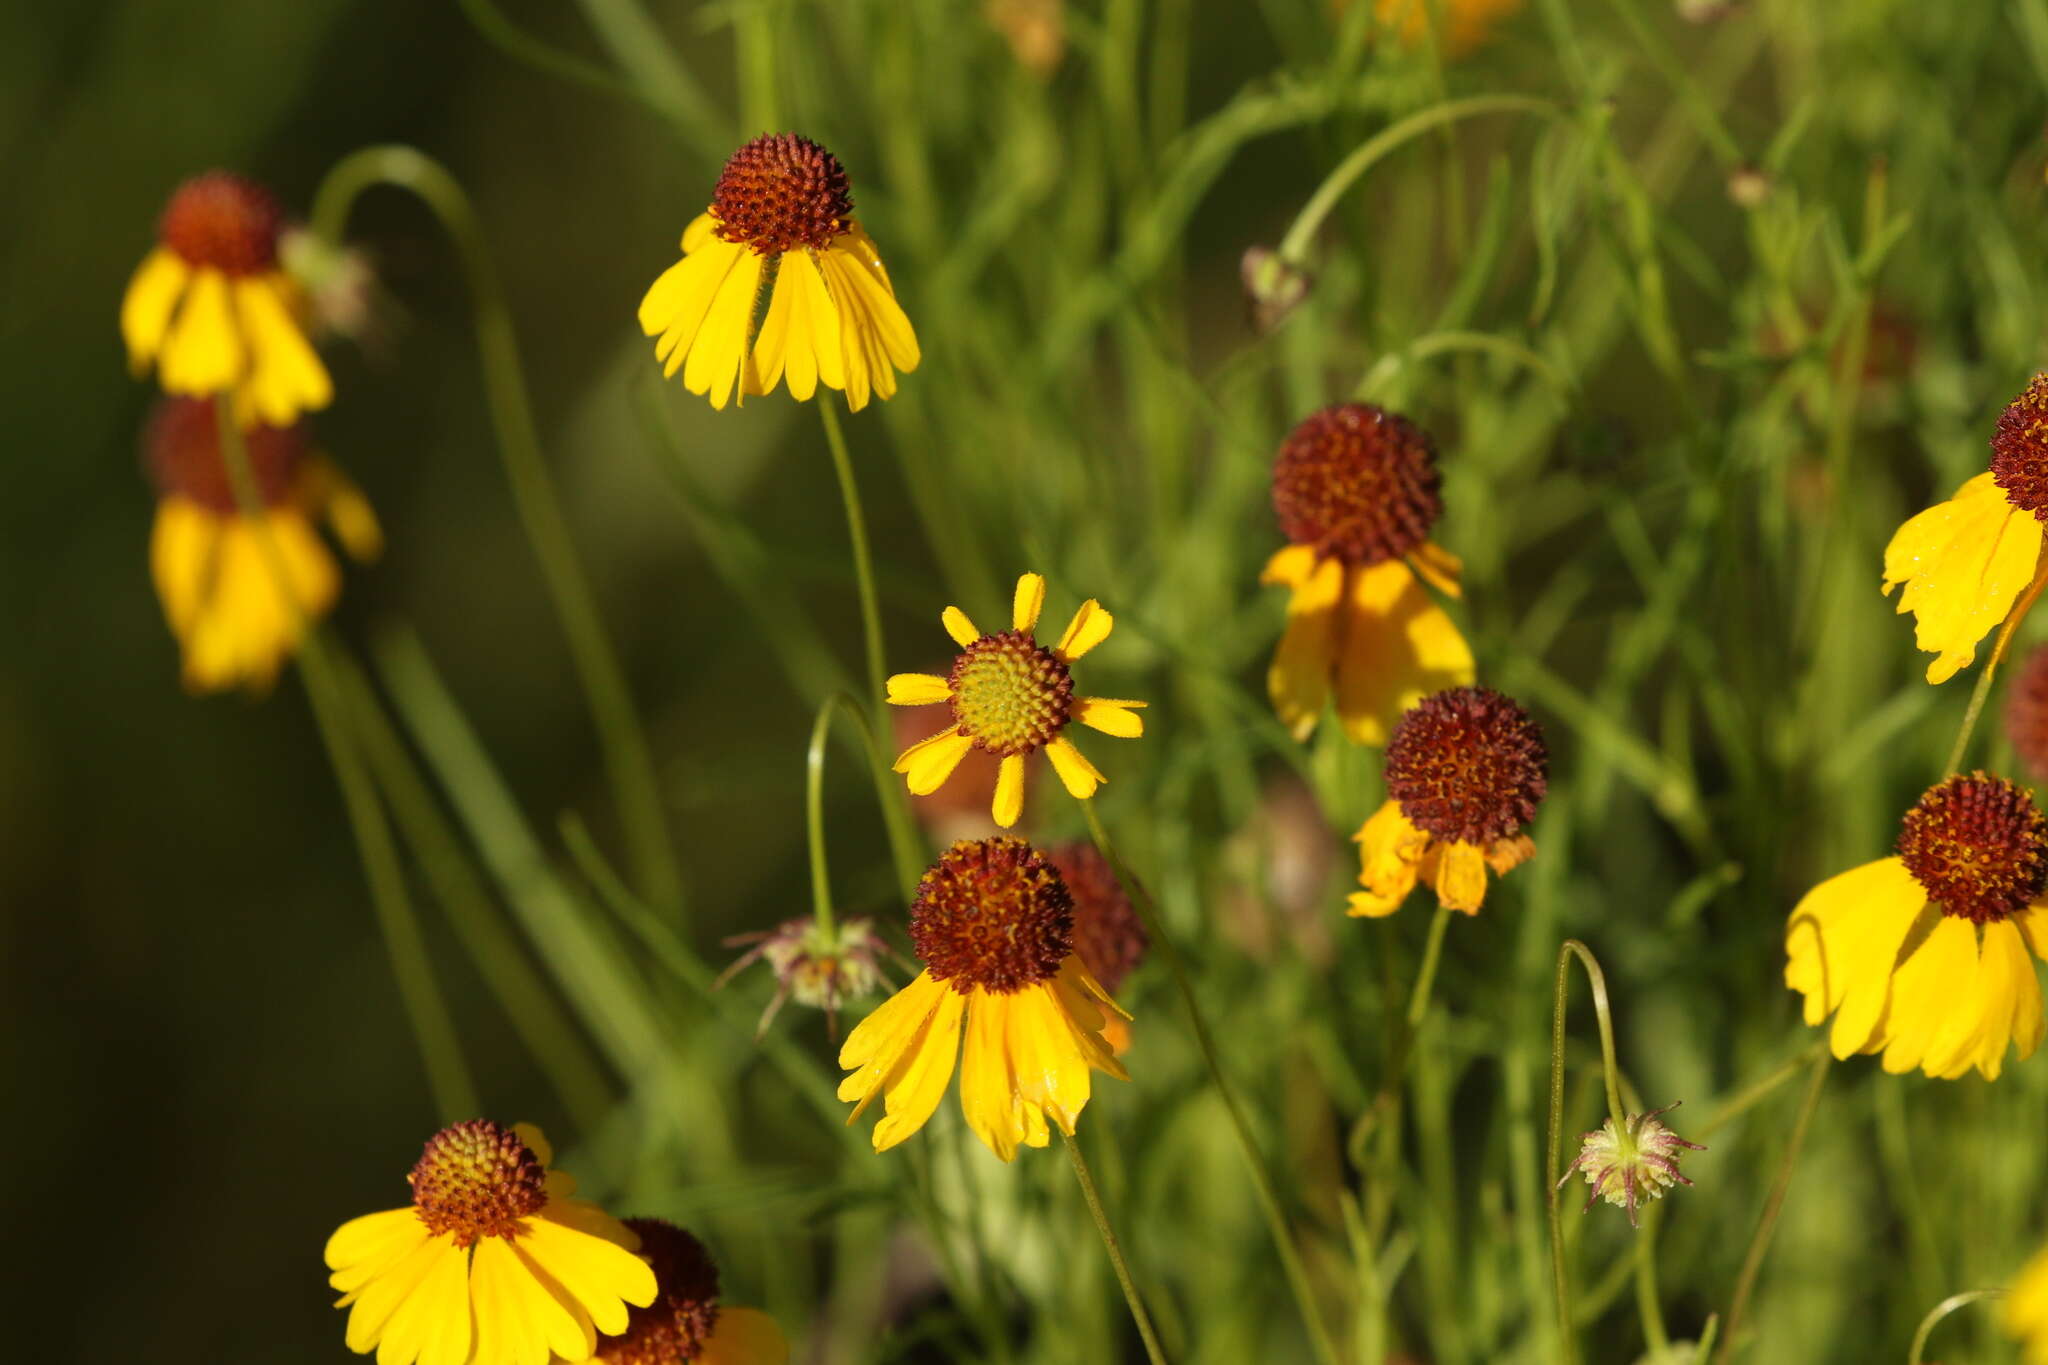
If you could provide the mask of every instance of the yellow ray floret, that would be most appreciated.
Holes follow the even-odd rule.
[[[121,329],[132,367],[139,376],[154,367],[166,393],[195,396],[233,393],[238,421],[288,427],[301,413],[325,407],[333,398],[330,376],[300,326],[305,304],[297,287],[281,269],[232,276],[216,268],[192,264],[167,247],[159,246],[146,257],[131,279],[121,309]]]
[[[2040,567],[2044,528],[2034,514],[2015,508],[1988,471],[1965,482],[1950,499],[1918,513],[1900,526],[1884,551],[1882,590],[1887,594],[1903,583],[1896,611],[1914,614],[1916,647],[1937,656],[1927,667],[1927,682],[1940,684],[1974,661],[1977,645],[2005,619]]]

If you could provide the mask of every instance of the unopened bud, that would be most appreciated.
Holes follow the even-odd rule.
[[[1303,269],[1286,261],[1272,248],[1256,245],[1246,249],[1241,262],[1241,276],[1256,328],[1263,333],[1272,332],[1304,300],[1312,284],[1312,277]]]

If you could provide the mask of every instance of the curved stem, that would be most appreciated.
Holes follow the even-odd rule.
[[[613,646],[605,630],[540,448],[509,306],[468,194],[442,165],[411,147],[391,145],[361,149],[335,164],[315,195],[311,228],[329,241],[338,242],[350,210],[361,193],[377,184],[389,184],[415,194],[441,223],[455,245],[470,290],[484,387],[508,483],[562,626],[597,729],[640,889],[651,905],[679,913],[683,902],[681,870],[669,839],[655,766]]]
[[[490,0],[456,0],[474,28],[487,40],[511,57],[557,77],[598,92],[643,103],[657,112],[666,112],[644,98],[638,89],[602,68],[535,38],[519,28]]]
[[[1418,1030],[1427,1012],[1450,916],[1453,912],[1449,906],[1439,903],[1430,926],[1423,959],[1413,986],[1406,1016],[1407,1029],[1410,1035]]]
[[[1716,1358],[1723,1363],[1729,1359],[1737,1343],[1743,1318],[1780,1212],[1811,1121],[1815,1113],[1832,1057],[1825,1049],[1817,1057],[1783,1157],[1757,1228],[1744,1259],[1726,1320],[1725,1339]]]
[[[834,931],[834,923],[823,821],[823,793],[826,745],[833,711],[844,694],[834,694],[818,708],[812,729],[807,756],[806,820],[814,919],[821,933],[829,940]]]
[[[1090,1212],[1093,1217],[1129,1309],[1140,1335],[1150,1365],[1166,1365],[1166,1360],[1147,1311],[1140,1297],[1126,1264],[1117,1239],[1100,1200],[1089,1169],[1075,1137],[1061,1128],[1060,1132]]]
[[[434,977],[426,946],[410,901],[392,835],[364,764],[348,733],[345,698],[318,634],[313,630],[292,582],[256,483],[247,447],[234,415],[232,395],[222,393],[216,401],[216,424],[227,473],[239,514],[254,526],[269,574],[299,633],[298,659],[319,732],[338,783],[402,1001],[417,1040],[438,1111],[445,1122],[456,1122],[479,1113],[478,1098],[461,1052],[458,1034]]]
[[[1604,1082],[1610,1115],[1618,1126],[1627,1120],[1620,1099],[1608,999],[1603,972],[1585,944],[1568,938],[1559,949],[1555,973],[1548,1129],[1548,1160],[1545,1183],[1559,1339],[1557,1357],[1565,1365],[1570,1365],[1576,1358],[1568,1267],[1565,1255],[1557,1173],[1561,1160],[1564,1076],[1564,1026],[1570,963],[1575,955],[1586,971],[1596,1012],[1602,1046]]]
[[[2007,1291],[2001,1288],[1960,1292],[1947,1298],[1937,1305],[1923,1318],[1911,1342],[1907,1365],[1923,1365],[1923,1352],[1934,1328],[1945,1318],[1961,1308],[1983,1300],[2003,1298]]]
[[[1304,1264],[1282,1210],[1264,1160],[1243,1111],[1220,1066],[1212,1034],[1178,950],[1165,932],[1148,891],[1132,876],[1113,845],[1091,799],[1080,801],[1094,843],[1111,865],[1121,886],[1139,913],[1151,941],[1175,979],[1199,1049],[1224,1107],[1252,1178],[1255,1196],[1270,1232],[1316,1356],[1323,1365],[1338,1365],[1336,1348],[1318,1308]]]
[[[875,706],[885,706],[886,685],[885,648],[872,565],[872,559],[861,501],[850,456],[835,408],[825,396],[817,401],[827,438],[847,520],[862,622],[869,684]]]
[[[1989,694],[1994,676],[2018,627],[2048,584],[2048,547],[2043,548],[2033,580],[2016,602],[2003,623],[1991,654],[1979,676],[1947,763],[1944,776],[1953,776],[1959,771],[1970,739]]]
[[[826,738],[834,710],[845,716],[856,728],[881,810],[901,893],[906,900],[913,898],[922,872],[923,856],[885,750],[880,747],[870,720],[853,696],[841,690],[827,697],[817,709],[808,752],[807,819],[811,832],[811,859],[814,912],[823,928],[831,929],[832,919],[822,826],[822,788]]]

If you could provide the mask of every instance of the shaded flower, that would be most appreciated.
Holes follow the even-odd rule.
[[[2000,416],[1992,440],[1991,469],[1964,482],[1950,499],[1918,513],[1901,525],[1884,551],[1882,589],[1885,594],[1904,583],[1896,611],[1914,613],[1917,648],[1937,655],[1925,674],[1930,683],[1942,683],[1973,661],[1978,643],[2004,620],[2040,568],[2043,543],[2042,516],[2048,513],[2048,373],[2040,373]]]
[[[1836,1057],[1881,1052],[1884,1071],[1898,1074],[1918,1068],[1937,1078],[1956,1078],[1975,1068],[1989,1080],[1999,1077],[2009,1045],[2024,1059],[2037,1048],[2043,1033],[2042,996],[2029,950],[2040,953],[2048,928],[2041,899],[2048,873],[2048,821],[2025,791],[2005,779],[1974,773],[1948,779],[1928,790],[1903,819],[1897,853],[1825,880],[1801,899],[1787,924],[1785,984],[1803,995],[1805,1023],[1815,1027],[1833,1015],[1829,1044]]]
[[[383,538],[376,518],[362,492],[325,456],[311,451],[305,426],[252,426],[242,437],[265,513],[261,523],[243,516],[234,496],[220,442],[215,400],[174,398],[160,402],[145,431],[144,460],[159,497],[150,551],[153,578],[170,628],[182,646],[184,685],[193,692],[268,686],[299,644],[304,628],[330,611],[340,591],[340,570],[316,528],[323,519],[352,557],[363,561],[379,554]],[[273,546],[289,578],[290,597],[281,592]]]
[[[2038,780],[2048,780],[2048,645],[2035,647],[2009,684],[2005,712],[2006,734],[2016,753],[2031,774]]]
[[[199,396],[233,392],[239,422],[286,426],[303,412],[327,406],[333,393],[328,373],[302,330],[303,294],[279,264],[279,240],[284,213],[268,192],[247,179],[218,170],[187,181],[174,193],[160,221],[158,243],[130,279],[119,318],[132,369],[140,376],[154,366],[166,393]]]
[[[2029,1260],[2014,1279],[2001,1308],[2001,1320],[2006,1333],[2024,1343],[2028,1365],[2048,1365],[2048,1248],[2044,1248]]]
[[[1522,0],[1374,0],[1375,17],[1382,26],[1391,30],[1405,46],[1421,46],[1432,34],[1446,56],[1454,58],[1467,55],[1489,39],[1496,24],[1519,9]]]
[[[1353,741],[1379,746],[1400,714],[1430,692],[1474,681],[1473,656],[1459,631],[1422,585],[1425,581],[1449,596],[1459,595],[1460,561],[1427,539],[1441,510],[1434,448],[1427,435],[1406,419],[1367,404],[1349,403],[1322,409],[1299,424],[1280,449],[1272,475],[1273,504],[1281,532],[1292,542],[1269,559],[1260,581],[1290,588],[1286,628],[1268,671],[1268,690],[1279,718],[1299,740],[1311,735],[1334,688],[1338,717]]]
[[[1016,62],[1042,79],[1048,77],[1056,70],[1064,56],[1066,45],[1065,0],[984,0],[983,13],[986,20],[1006,41]]]
[[[1091,842],[1075,841],[1044,849],[1044,856],[1060,874],[1073,900],[1073,942],[1075,954],[1104,989],[1114,995],[1149,951],[1149,938],[1142,920],[1108,859]],[[1112,1015],[1106,1022],[1102,1035],[1119,1057],[1130,1045],[1130,1027],[1125,1017]]]
[[[758,1024],[756,1038],[762,1037],[788,998],[800,1005],[825,1011],[829,1032],[836,1036],[836,1013],[845,1001],[870,994],[887,983],[878,964],[886,949],[868,918],[842,919],[828,931],[810,915],[786,920],[774,930],[735,936],[725,940],[727,946],[754,945],[716,978],[714,989],[756,961],[766,959],[778,985]]]
[[[524,1123],[507,1128],[481,1118],[454,1125],[435,1134],[407,1178],[413,1193],[411,1205],[352,1219],[331,1235],[324,1253],[341,1306],[350,1308],[346,1339],[351,1351],[378,1353],[379,1365],[545,1365],[551,1354],[568,1361],[587,1361],[597,1351],[599,1332],[614,1336],[629,1327],[628,1306],[652,1304],[657,1292],[656,1274],[636,1254],[637,1236],[593,1204],[573,1198],[574,1179],[550,1168],[551,1149],[538,1129]]]
[[[1485,687],[1460,687],[1429,696],[1403,716],[1387,746],[1384,772],[1388,798],[1354,837],[1361,847],[1361,890],[1349,896],[1349,915],[1380,917],[1396,911],[1419,880],[1430,883],[1442,905],[1470,914],[1478,910],[1485,896],[1487,868],[1502,876],[1535,854],[1534,844],[1525,832],[1547,790],[1547,751],[1540,728],[1514,700]]]
[[[838,1088],[839,1099],[856,1103],[850,1123],[881,1095],[886,1113],[872,1131],[875,1151],[887,1150],[919,1130],[936,1110],[959,1058],[961,1103],[970,1130],[1005,1162],[1013,1159],[1020,1144],[1042,1148],[1049,1140],[1048,1119],[1070,1135],[1091,1093],[1091,1070],[1128,1079],[1102,1035],[1106,1017],[1124,1014],[1073,951],[1073,899],[1056,869],[1025,840],[1009,836],[954,843],[922,877],[911,911],[910,937],[925,970],[853,1029],[840,1052],[839,1065],[850,1072]]]
[[[887,679],[887,701],[900,706],[948,704],[954,723],[903,751],[893,766],[916,796],[942,787],[971,748],[979,748],[1000,760],[991,814],[999,827],[1012,828],[1022,813],[1026,758],[1042,749],[1072,796],[1088,800],[1104,778],[1062,732],[1071,720],[1120,738],[1142,735],[1141,701],[1075,696],[1070,665],[1109,636],[1114,618],[1091,598],[1082,604],[1054,647],[1043,646],[1032,636],[1043,606],[1046,580],[1033,572],[1019,577],[1013,601],[1012,628],[986,636],[955,606],[942,613],[943,626],[962,649],[948,675],[898,674]]]
[[[819,383],[844,391],[850,410],[862,409],[872,393],[886,400],[896,392],[896,371],[913,371],[921,360],[918,342],[872,241],[854,218],[848,180],[836,156],[794,133],[760,136],[734,152],[720,175],[710,207],[687,225],[680,242],[684,258],[657,278],[638,307],[643,332],[658,338],[656,354],[670,377],[681,368],[686,388],[722,409],[731,397],[768,394],[786,377],[792,397],[808,401]]]
[[[629,1217],[623,1225],[638,1238],[640,1255],[653,1270],[658,1293],[650,1304],[631,1308],[624,1332],[599,1338],[593,1359],[608,1365],[785,1365],[789,1357],[788,1345],[776,1321],[762,1310],[727,1306],[720,1302],[718,1269],[704,1246],[693,1234],[663,1220]]]
[[[1681,1139],[1656,1117],[1678,1106],[1674,1105],[1628,1116],[1619,1124],[1610,1116],[1600,1128],[1582,1135],[1580,1152],[1557,1183],[1561,1189],[1574,1172],[1582,1172],[1590,1188],[1585,1211],[1598,1199],[1626,1208],[1632,1226],[1636,1226],[1638,1205],[1658,1197],[1673,1184],[1694,1184],[1680,1172],[1678,1164],[1685,1150],[1706,1150],[1704,1146]]]

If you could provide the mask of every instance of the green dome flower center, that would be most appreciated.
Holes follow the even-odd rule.
[[[972,737],[977,746],[999,757],[1023,754],[1044,746],[1067,724],[1071,713],[1074,686],[1069,668],[1060,658],[1023,631],[1011,630],[978,639],[957,656],[949,677],[952,712],[962,734]]]

